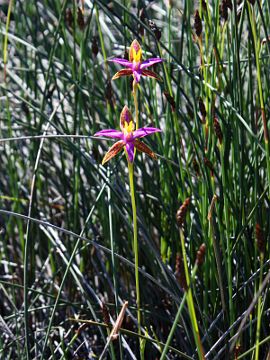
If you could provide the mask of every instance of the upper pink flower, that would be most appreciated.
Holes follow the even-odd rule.
[[[145,153],[151,157],[155,159],[157,157],[152,150],[146,145],[140,141],[138,139],[146,136],[156,132],[161,132],[159,128],[147,127],[139,128],[138,130],[134,130],[135,128],[132,116],[127,106],[125,106],[122,111],[120,117],[120,125],[121,131],[113,129],[108,129],[97,132],[94,136],[102,136],[117,139],[119,139],[108,151],[105,155],[102,161],[102,165],[119,153],[121,149],[125,147],[128,157],[129,162],[134,162],[134,147],[140,151]]]
[[[138,41],[134,40],[130,47],[129,56],[129,60],[124,59],[120,58],[114,58],[108,61],[116,62],[127,68],[119,71],[113,76],[112,81],[120,77],[125,76],[133,75],[133,76],[137,84],[140,80],[140,76],[145,76],[157,79],[157,80],[161,80],[159,76],[150,70],[146,70],[146,68],[163,61],[163,59],[159,58],[150,58],[142,62],[142,50],[140,45]]]

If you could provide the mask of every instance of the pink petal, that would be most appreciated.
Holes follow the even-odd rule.
[[[128,157],[129,162],[133,162],[134,160],[134,144],[133,142],[129,142],[127,143],[126,144],[126,149]]]
[[[133,64],[131,64],[133,63],[125,59],[119,58],[114,58],[109,60],[107,61],[109,61],[117,63],[123,66],[125,66],[129,68],[131,68]]]
[[[119,71],[113,76],[112,80],[118,79],[119,77],[132,75],[133,73],[134,72],[130,69],[123,69]]]
[[[137,138],[141,138],[152,134],[158,132],[159,132],[163,131],[157,128],[151,127],[147,127],[145,128],[141,128],[137,130],[136,129],[133,133],[133,138],[135,139]]]
[[[150,58],[142,62],[140,67],[142,70],[150,66],[152,66],[156,64],[164,61],[163,59],[159,58]]]
[[[102,136],[112,138],[118,139],[122,139],[123,135],[124,134],[120,131],[112,129],[104,129],[106,130],[102,130],[94,134],[94,136]]]
[[[141,73],[142,72],[134,71],[133,70],[133,75],[137,83],[140,81]]]

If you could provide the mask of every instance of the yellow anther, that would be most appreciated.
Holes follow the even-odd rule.
[[[137,63],[137,62],[141,62],[142,54],[142,52],[141,47],[138,51],[137,53],[136,50],[133,48],[135,47],[132,48],[133,61]]]
[[[126,134],[131,133],[134,131],[134,124],[131,120],[129,123],[125,121],[124,127],[124,131]]]

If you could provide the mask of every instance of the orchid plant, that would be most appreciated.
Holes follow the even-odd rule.
[[[139,275],[138,239],[137,216],[134,182],[134,161],[136,149],[145,153],[152,158],[156,159],[155,153],[144,143],[139,140],[139,139],[162,130],[154,127],[143,127],[139,128],[139,109],[137,95],[138,84],[142,76],[144,76],[160,80],[159,76],[146,68],[163,61],[163,59],[157,58],[151,58],[142,62],[142,50],[138,41],[134,40],[131,45],[129,53],[129,60],[118,58],[114,58],[110,60],[126,67],[126,68],[119,71],[113,76],[112,80],[119,78],[119,77],[132,75],[134,79],[133,82],[133,93],[135,112],[135,123],[127,106],[124,106],[120,116],[120,130],[112,129],[105,129],[96,133],[95,136],[100,137],[105,137],[119,140],[107,151],[101,163],[104,164],[118,154],[123,148],[127,154],[131,198],[133,219],[133,245],[135,261],[135,272],[136,294],[137,311],[138,331],[141,336],[141,321],[140,298]],[[140,339],[140,347],[141,359],[144,359],[144,346]]]

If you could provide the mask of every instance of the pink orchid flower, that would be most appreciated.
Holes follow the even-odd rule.
[[[120,77],[125,76],[133,75],[133,76],[137,84],[140,80],[141,76],[151,77],[158,80],[162,80],[158,75],[151,71],[145,69],[164,60],[160,58],[150,58],[142,62],[142,50],[140,45],[138,41],[134,40],[131,45],[129,53],[129,60],[124,59],[120,58],[114,58],[108,61],[111,61],[117,63],[127,68],[119,71],[113,76],[112,81]]]
[[[113,129],[108,129],[99,131],[93,136],[102,136],[110,138],[119,139],[108,151],[105,155],[102,161],[102,165],[111,159],[119,153],[124,147],[128,156],[128,161],[132,163],[134,160],[134,150],[135,148],[140,151],[145,153],[151,157],[151,158],[156,159],[156,156],[152,150],[146,145],[137,139],[153,134],[151,133],[160,132],[162,131],[158,128],[150,127],[145,127],[134,130],[135,126],[133,121],[132,116],[127,106],[125,106],[122,111],[120,117],[120,125],[121,131]]]

